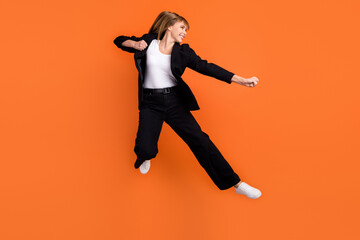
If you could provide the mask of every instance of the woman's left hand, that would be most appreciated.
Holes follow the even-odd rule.
[[[251,87],[255,87],[259,81],[259,79],[257,77],[245,78],[240,77],[236,75],[235,74],[231,80],[233,82],[246,86]]]

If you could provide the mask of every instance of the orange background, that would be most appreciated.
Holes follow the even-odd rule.
[[[359,118],[359,15],[360,5],[358,1],[236,1],[177,2],[163,1],[35,1],[1,1],[1,28],[0,137],[0,239],[313,239],[360,239],[358,228],[359,206]],[[147,32],[158,14],[164,10],[177,12],[189,21],[190,29],[183,42],[188,43],[201,57],[243,77],[257,76],[260,81],[254,89],[234,83],[230,85],[187,68],[183,76],[198,100],[200,111],[192,112],[203,130],[207,133],[242,180],[260,189],[264,195],[255,200],[236,194],[233,188],[221,192],[201,167],[186,144],[165,123],[160,136],[158,156],[153,160],[149,174],[143,175],[133,167],[136,156],[133,150],[138,123],[137,94],[137,73],[132,55],[117,48],[112,42],[117,35],[140,36]]]

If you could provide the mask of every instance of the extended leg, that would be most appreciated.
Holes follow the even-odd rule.
[[[236,174],[206,133],[202,131],[199,125],[191,113],[191,112],[180,106],[170,109],[164,121],[185,141],[197,159],[200,164],[205,170],[216,185],[221,191],[232,187],[240,181],[240,177]]]

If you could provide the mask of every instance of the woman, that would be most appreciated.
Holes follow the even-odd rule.
[[[140,169],[141,173],[146,174],[150,167],[150,159],[155,158],[158,152],[158,141],[162,126],[164,121],[185,141],[199,162],[219,189],[224,190],[234,186],[236,193],[242,194],[254,199],[261,196],[261,191],[240,180],[239,176],[235,173],[206,133],[202,130],[190,111],[199,110],[197,102],[191,90],[181,77],[186,67],[190,68],[202,74],[213,77],[230,84],[234,82],[250,87],[255,87],[259,80],[255,77],[247,79],[238,76],[226,70],[215,64],[202,60],[188,44],[180,44],[187,33],[189,25],[185,18],[173,12],[163,11],[158,15],[148,33],[139,38],[134,36],[130,37],[122,35],[117,37],[113,42],[121,49],[134,54],[135,62],[138,72],[138,95],[139,123],[134,150],[137,156],[134,166]]]

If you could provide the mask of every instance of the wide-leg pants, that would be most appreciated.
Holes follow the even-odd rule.
[[[237,184],[240,180],[239,176],[236,174],[206,133],[203,131],[189,110],[187,110],[177,91],[169,93],[144,93],[143,107],[139,110],[139,124],[135,142],[134,152],[136,153],[137,159],[134,165],[137,169],[145,160],[149,160],[156,157],[158,150],[158,141],[164,120],[188,146],[193,153],[200,164],[204,169],[217,187],[221,190],[225,190]]]

